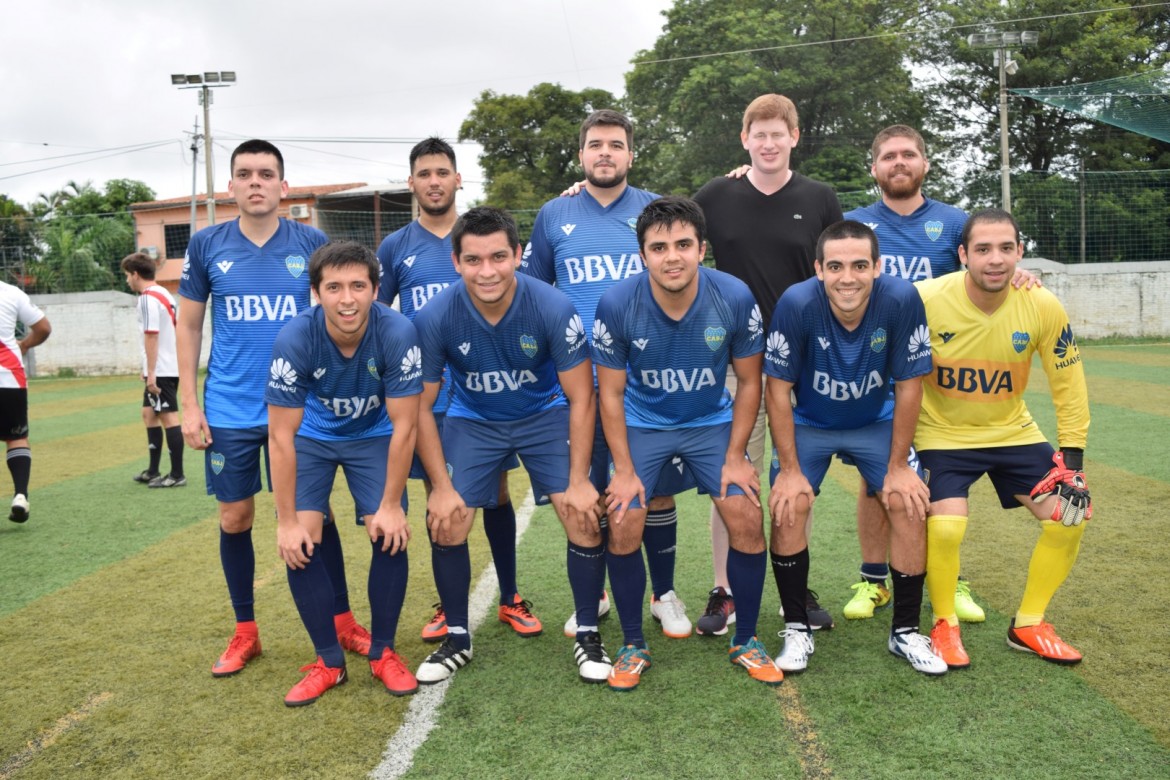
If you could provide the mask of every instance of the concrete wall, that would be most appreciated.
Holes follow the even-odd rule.
[[[1022,264],[1039,275],[1044,285],[1061,299],[1069,313],[1074,332],[1078,338],[1127,337],[1170,337],[1170,262],[1063,265],[1045,259],[1029,258]],[[53,326],[53,336],[33,353],[35,375],[54,375],[65,369],[80,375],[133,374],[140,372],[140,351],[135,310],[135,296],[117,291],[34,296],[34,300],[45,312]],[[203,359],[205,365],[210,337],[210,316],[204,322]]]

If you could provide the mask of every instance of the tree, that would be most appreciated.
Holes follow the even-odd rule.
[[[708,179],[747,161],[738,137],[744,108],[758,95],[775,92],[793,99],[800,115],[801,140],[793,155],[793,168],[843,190],[869,188],[868,147],[878,129],[896,122],[919,126],[926,114],[922,98],[912,90],[912,79],[904,64],[905,42],[887,34],[908,23],[917,5],[903,0],[838,0],[808,1],[742,0],[733,4],[716,0],[678,0],[666,14],[666,27],[652,49],[639,53],[626,79],[628,106],[637,124],[638,165],[654,191],[692,193]]]
[[[46,293],[105,290],[113,288],[117,277],[101,260],[109,251],[109,247],[132,240],[132,230],[113,220],[102,220],[78,231],[65,220],[55,220],[43,229],[43,254],[39,261],[27,267],[33,292]]]
[[[485,174],[485,198],[489,204],[511,209],[536,209],[582,174],[575,167],[579,147],[578,136],[580,124],[594,109],[617,108],[617,100],[606,90],[589,88],[576,92],[556,84],[542,83],[532,88],[527,95],[506,95],[487,90],[481,93],[467,119],[461,124],[459,141],[475,141],[484,148],[479,160]]]
[[[34,260],[39,254],[36,229],[37,225],[35,217],[25,208],[5,195],[0,195],[0,280],[23,287],[25,264]]]

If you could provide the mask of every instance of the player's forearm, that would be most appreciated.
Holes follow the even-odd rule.
[[[910,380],[900,381],[895,384],[895,398],[889,461],[889,466],[906,465],[920,413],[923,393],[921,377]]]
[[[749,440],[757,419],[762,392],[762,374],[758,371],[747,371],[742,375],[736,370],[737,389],[732,408],[732,422],[728,450],[728,457],[740,458],[747,449]]]
[[[603,432],[616,470],[633,471],[632,456],[629,449],[627,427],[624,408],[624,391],[619,393],[601,388],[600,393],[601,419]]]
[[[159,337],[159,333],[144,333],[144,349],[146,361],[146,370],[147,376],[155,376],[158,355]]]
[[[424,408],[419,410],[416,439],[416,451],[432,487],[448,487],[452,485],[446,470],[445,461],[441,440],[433,410],[424,402]]]
[[[574,481],[588,479],[591,460],[595,428],[596,412],[594,393],[591,387],[585,397],[570,400],[569,436],[570,452],[570,478]]]
[[[401,504],[402,495],[405,491],[413,456],[417,442],[417,427],[415,419],[406,418],[394,422],[394,429],[389,446],[386,479],[382,500],[382,507],[397,506]]]
[[[273,492],[278,524],[286,526],[297,523],[296,506],[296,456],[294,436],[279,432],[269,432],[269,446],[271,461],[271,471]]]
[[[176,328],[176,351],[183,407],[198,406],[198,366],[202,340],[202,307],[197,321],[187,309],[198,306],[195,302],[187,300],[181,310]]]
[[[789,472],[799,472],[799,464],[795,442],[795,425],[791,397],[791,385],[769,377],[766,386],[766,407],[770,431],[781,470]]]

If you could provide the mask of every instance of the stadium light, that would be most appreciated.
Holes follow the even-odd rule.
[[[212,149],[212,138],[210,126],[210,106],[212,102],[211,89],[230,86],[236,82],[236,71],[222,71],[214,72],[208,71],[201,74],[171,74],[171,84],[181,89],[200,89],[199,103],[203,106],[204,122],[204,141],[207,188],[207,209],[209,226],[215,224],[214,168]],[[194,210],[194,195],[191,203]],[[194,223],[191,230],[194,232]]]
[[[1008,116],[1006,79],[1008,74],[1013,75],[1018,71],[1018,63],[1011,59],[1010,48],[1037,44],[1040,36],[1034,31],[1001,31],[967,35],[967,44],[973,48],[989,48],[995,50],[994,64],[999,67],[999,103],[1001,159],[1001,193],[1003,210],[1011,213],[1010,160],[1008,141]]]

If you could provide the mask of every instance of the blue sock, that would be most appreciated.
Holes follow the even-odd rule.
[[[516,571],[516,515],[511,501],[500,506],[483,509],[483,526],[489,545],[496,570],[500,593],[499,605],[511,605],[517,592]]]
[[[334,598],[333,615],[341,615],[350,611],[350,607],[342,545],[335,517],[333,520],[325,523],[322,528],[322,537],[318,548],[321,552],[324,564],[328,572],[334,590],[333,594]]]
[[[339,643],[333,620],[333,588],[320,550],[316,549],[304,569],[293,569],[285,567],[291,592],[301,618],[315,647],[316,653],[328,667],[337,668],[345,666],[344,653]]]
[[[382,551],[383,537],[379,537],[372,545],[372,553],[368,581],[368,594],[371,610],[371,649],[369,655],[370,660],[380,659],[384,648],[394,649],[396,629],[407,588],[408,568],[408,552],[404,549],[393,555]]]
[[[655,597],[659,598],[674,588],[674,579],[677,537],[677,511],[675,507],[648,511],[645,523],[643,542],[645,548],[652,589]]]
[[[732,644],[736,646],[744,644],[752,639],[756,634],[764,581],[767,567],[767,557],[764,551],[754,554],[742,552],[730,547],[727,562],[727,574],[730,587],[735,596],[736,629]]]
[[[600,595],[604,587],[606,558],[605,548],[600,544],[594,547],[585,547],[569,542],[567,546],[567,569],[569,582],[573,595],[577,621],[579,628],[577,634],[588,633],[580,627],[596,630],[599,619],[597,612]]]
[[[863,562],[861,566],[860,573],[862,577],[865,581],[880,585],[885,585],[887,579],[890,571],[888,564],[884,562],[880,563],[871,563]]]
[[[254,601],[253,586],[255,570],[255,558],[250,529],[241,533],[231,534],[220,528],[220,558],[237,623],[254,621]]]
[[[449,630],[448,638],[457,649],[467,649],[472,645],[469,631],[468,607],[471,572],[468,546],[466,542],[453,546],[442,546],[432,542],[432,568],[438,594],[444,609]],[[461,628],[462,632],[450,632],[451,627]]]
[[[808,627],[807,606],[807,589],[809,565],[809,552],[807,547],[793,555],[779,555],[774,552],[771,556],[771,563],[785,617],[786,624],[796,624]],[[737,621],[739,598],[737,593]]]
[[[644,648],[646,644],[642,629],[642,615],[646,584],[646,571],[640,548],[627,555],[620,555],[607,550],[606,561],[611,585],[624,637],[624,644]]]

